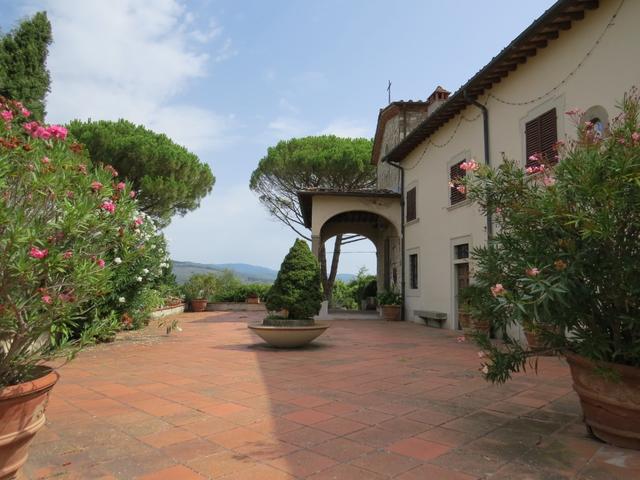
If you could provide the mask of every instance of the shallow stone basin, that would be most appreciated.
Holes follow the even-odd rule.
[[[261,324],[249,324],[248,327],[270,345],[279,348],[297,348],[308,344],[323,333],[331,325],[327,322],[317,322],[313,325],[309,326],[265,326]]]

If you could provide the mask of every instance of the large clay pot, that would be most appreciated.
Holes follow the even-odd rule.
[[[260,298],[257,296],[248,296],[250,297],[246,297],[245,302],[248,304],[260,304]]]
[[[640,449],[640,368],[636,367],[606,363],[602,365],[612,370],[619,377],[619,381],[609,379],[597,370],[596,364],[585,358],[574,354],[567,354],[566,357],[570,367],[573,380],[573,386],[579,397],[583,411],[585,423],[594,435],[605,442],[624,448]]]
[[[382,320],[391,321],[400,321],[401,319],[402,307],[399,305],[381,305],[380,307]]]
[[[488,321],[481,321],[474,318],[469,314],[461,311],[458,314],[459,323],[462,328],[465,335],[473,335],[479,333],[490,335],[490,325]]]
[[[58,372],[42,368],[42,376],[32,381],[0,389],[0,480],[12,479],[27,460],[29,445],[35,435],[45,423],[45,409],[48,403],[49,393],[59,378]]]
[[[202,312],[206,310],[207,305],[208,301],[205,299],[192,299],[191,302],[192,308],[194,312]]]

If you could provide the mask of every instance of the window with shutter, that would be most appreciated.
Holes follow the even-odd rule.
[[[461,184],[461,180],[466,176],[466,172],[460,167],[465,160],[463,160],[455,164],[450,167],[449,183],[450,197],[450,205],[454,205],[463,201],[466,200],[466,194],[465,187]]]
[[[406,198],[406,221],[409,222],[417,218],[416,197],[416,187],[415,187],[407,191]]]
[[[525,167],[535,167],[541,164],[552,165],[556,163],[557,123],[556,109],[554,108],[526,123],[525,128],[526,154]]]

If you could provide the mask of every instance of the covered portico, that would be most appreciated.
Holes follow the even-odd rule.
[[[377,277],[378,291],[389,290],[400,291],[402,275],[402,259],[400,233],[401,229],[400,195],[390,190],[362,190],[342,191],[321,189],[298,191],[301,209],[306,227],[312,230],[312,252],[319,258],[322,244],[338,234],[358,234],[370,240],[376,248],[377,264]]]

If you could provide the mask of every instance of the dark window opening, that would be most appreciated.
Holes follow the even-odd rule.
[[[557,163],[557,154],[556,150],[557,138],[557,122],[556,109],[555,108],[546,112],[525,124],[526,154],[525,167],[536,167],[542,164],[551,165]]]
[[[461,245],[457,245],[454,247],[454,251],[455,259],[457,260],[464,259],[468,259],[469,257],[469,245],[467,244],[459,244]]]
[[[412,254],[409,256],[410,272],[410,289],[418,289],[418,254]]]
[[[407,191],[406,198],[406,221],[408,222],[417,219],[416,196],[416,189],[415,187]]]

